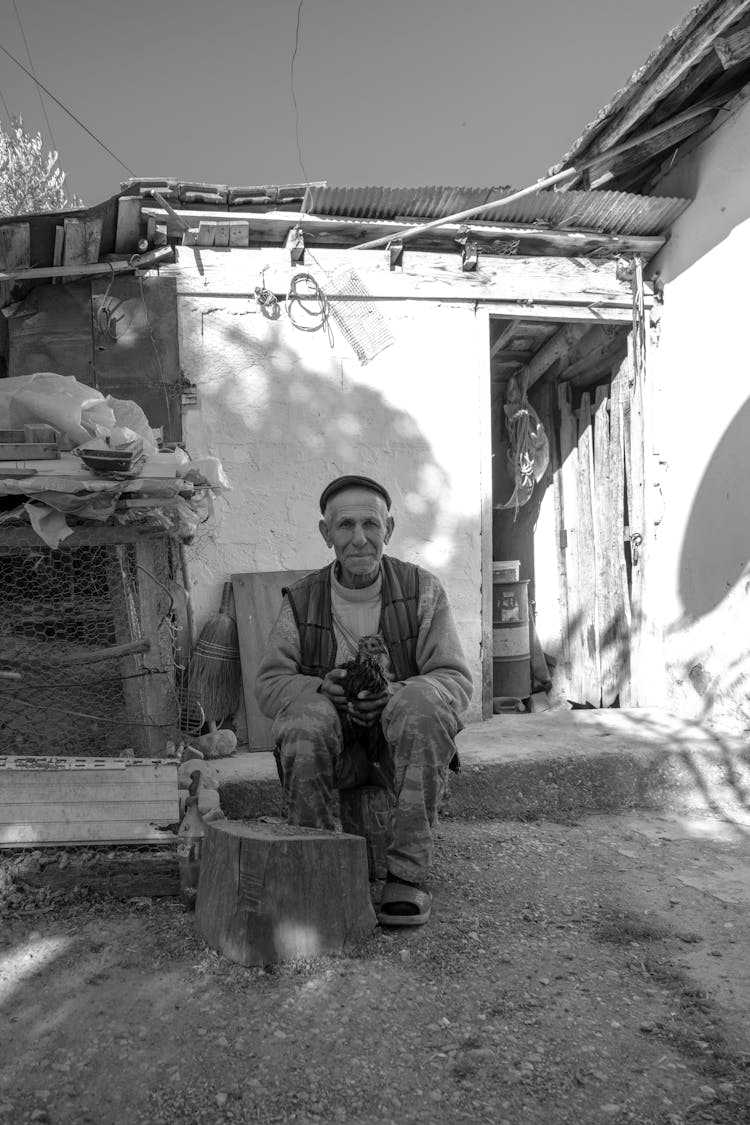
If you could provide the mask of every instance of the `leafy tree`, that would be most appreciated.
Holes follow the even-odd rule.
[[[82,206],[82,202],[76,198],[69,199],[64,188],[66,175],[57,165],[59,153],[49,151],[45,154],[41,133],[33,136],[25,129],[21,118],[13,117],[9,129],[0,122],[0,218],[42,211],[58,211]]]

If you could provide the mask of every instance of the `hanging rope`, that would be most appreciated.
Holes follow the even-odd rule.
[[[333,334],[330,323],[330,310],[327,298],[314,276],[308,273],[299,273],[292,276],[285,303],[286,313],[294,327],[303,332],[325,331],[332,346]]]

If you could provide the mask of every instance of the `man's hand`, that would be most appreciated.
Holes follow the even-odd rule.
[[[327,673],[320,686],[320,693],[326,696],[334,705],[339,710],[346,710],[347,706],[347,699],[343,684],[347,674],[346,670],[341,668],[334,668]]]
[[[348,703],[348,711],[353,722],[366,727],[372,726],[379,722],[383,711],[390,698],[390,692],[386,691],[376,694],[366,691],[358,693],[357,699]]]

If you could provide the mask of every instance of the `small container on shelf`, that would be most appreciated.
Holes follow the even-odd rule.
[[[492,562],[493,577],[493,581],[500,582],[515,582],[519,581],[520,575],[520,560],[498,560]]]

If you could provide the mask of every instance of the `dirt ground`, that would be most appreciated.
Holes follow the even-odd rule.
[[[239,967],[210,952],[194,934],[194,920],[175,899],[138,899],[120,903],[84,893],[25,892],[12,855],[0,859],[0,1007],[0,1124],[47,1122],[51,1125],[224,1125],[231,1123],[491,1123],[495,1125],[673,1125],[750,1123],[750,859],[745,831],[717,821],[591,816],[573,824],[443,821],[438,834],[432,921],[424,929],[381,931],[348,955],[263,970]]]

